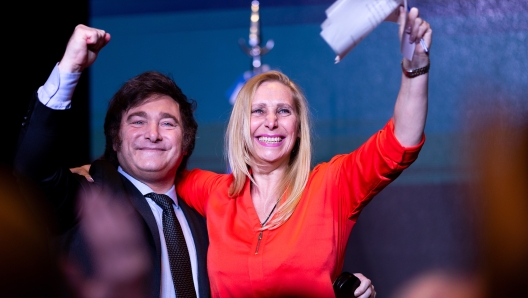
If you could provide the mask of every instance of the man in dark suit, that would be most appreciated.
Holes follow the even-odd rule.
[[[131,214],[138,220],[139,224],[135,231],[146,243],[149,264],[154,267],[146,280],[138,281],[147,284],[146,297],[208,297],[210,293],[206,264],[208,241],[205,220],[176,196],[175,182],[185,167],[194,148],[197,125],[193,115],[195,103],[187,98],[170,78],[157,72],[146,72],[127,81],[111,99],[105,120],[106,147],[104,157],[92,163],[90,173],[94,180],[91,184],[83,177],[70,172],[68,168],[61,165],[61,152],[68,150],[63,141],[67,138],[60,129],[70,124],[65,121],[76,84],[83,70],[94,63],[100,50],[110,41],[110,35],[104,31],[78,24],[68,43],[63,57],[54,69],[47,82],[36,92],[21,131],[15,163],[15,173],[22,184],[28,178],[42,186],[43,193],[53,208],[61,233],[61,245],[64,256],[79,266],[85,276],[97,275],[98,254],[94,257],[96,237],[87,236],[78,207],[85,200],[101,196],[131,210]],[[183,253],[187,261],[174,265],[172,254],[172,238],[166,236],[165,217],[169,213],[173,214],[184,238]],[[186,264],[189,268],[189,274],[178,277],[174,273]],[[170,209],[163,209],[158,201],[160,197],[166,198]]]

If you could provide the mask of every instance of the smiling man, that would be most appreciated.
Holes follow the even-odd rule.
[[[121,121],[119,137],[119,143],[114,143],[112,147],[117,154],[119,164],[125,172],[146,184],[154,191],[164,193],[173,186],[177,168],[180,164],[184,155],[182,151],[183,125],[180,115],[178,104],[169,96],[156,94],[146,98],[140,106],[134,107],[125,112]]]
[[[104,157],[92,163],[90,171],[95,183],[90,183],[83,177],[72,173],[62,164],[61,153],[69,149],[62,146],[60,141],[67,138],[61,132],[61,127],[69,125],[65,120],[72,100],[73,92],[83,70],[94,63],[100,50],[110,41],[110,35],[104,31],[78,24],[71,36],[62,59],[55,67],[48,80],[35,94],[21,133],[15,164],[15,173],[23,184],[27,177],[40,185],[53,209],[60,229],[62,255],[79,267],[84,280],[95,281],[98,277],[97,261],[100,256],[92,254],[90,242],[98,239],[87,239],[79,209],[83,200],[103,190],[105,199],[118,203],[130,212],[141,225],[135,232],[146,242],[148,259],[146,263],[153,266],[152,272],[142,275],[143,279],[133,282],[145,285],[143,292],[134,292],[135,297],[206,297],[210,295],[206,264],[208,241],[205,220],[176,196],[174,183],[179,174],[183,171],[194,148],[197,125],[193,115],[195,103],[186,97],[172,79],[158,72],[145,72],[127,81],[111,99],[104,123],[106,142]],[[104,289],[101,296],[112,297],[124,295],[110,285]],[[81,293],[71,293],[76,297],[85,297],[82,288],[77,288]],[[109,278],[119,281],[124,276]]]

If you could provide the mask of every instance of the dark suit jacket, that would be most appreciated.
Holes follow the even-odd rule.
[[[147,202],[143,196],[132,183],[118,172],[114,165],[106,161],[101,160],[93,161],[90,172],[96,183],[88,183],[84,177],[73,174],[65,167],[61,167],[61,152],[69,147],[64,142],[67,138],[61,130],[66,124],[68,111],[52,110],[41,104],[35,93],[23,123],[19,139],[17,154],[14,162],[15,172],[23,188],[27,190],[27,181],[37,182],[42,188],[42,192],[53,210],[58,227],[57,231],[60,236],[60,244],[62,253],[76,259],[87,274],[91,274],[90,252],[78,227],[79,220],[76,205],[82,194],[89,194],[100,188],[109,193],[111,198],[120,201],[133,207],[142,227],[139,233],[143,233],[148,245],[151,261],[153,265],[151,293],[151,297],[160,297],[161,263],[161,255],[160,236],[154,216]],[[209,281],[207,275],[206,258],[208,241],[205,219],[181,200],[178,201],[189,224],[194,240],[197,254],[200,297],[210,297]]]

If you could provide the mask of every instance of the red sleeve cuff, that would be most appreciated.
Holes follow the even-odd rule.
[[[417,159],[419,153],[425,141],[425,134],[423,134],[420,143],[414,146],[410,147],[403,147],[397,139],[394,134],[394,125],[392,117],[385,126],[380,132],[380,141],[379,145],[381,150],[385,153],[388,158],[399,164],[409,164],[413,162]]]

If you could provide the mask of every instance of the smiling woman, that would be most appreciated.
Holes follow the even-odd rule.
[[[254,145],[250,148],[256,152],[254,153],[256,164],[253,166],[256,167],[260,164],[259,160],[272,164],[280,164],[279,166],[286,166],[290,155],[297,140],[297,136],[299,124],[297,118],[297,112],[294,105],[291,93],[287,87],[281,83],[272,81],[263,83],[257,90],[255,94],[251,109],[251,133]]]
[[[277,214],[266,224],[264,228],[277,227],[291,215],[307,181],[310,169],[311,151],[310,128],[308,116],[308,104],[299,87],[282,73],[273,71],[265,73],[254,79],[248,81],[239,93],[235,103],[226,135],[226,151],[235,180],[228,190],[230,196],[240,193],[245,184],[246,177],[253,180],[252,198],[259,218],[263,219],[274,206],[274,202],[285,193],[286,187],[290,188],[286,201],[277,208]],[[280,142],[265,142],[264,138],[279,138]],[[239,142],[242,130],[244,142]],[[266,178],[261,181],[255,181],[261,177]],[[253,174],[249,173],[248,164]]]
[[[209,234],[208,270],[213,296],[233,295],[330,297],[334,295],[332,282],[341,272],[348,237],[360,213],[367,203],[416,159],[424,140],[422,130],[418,143],[405,147],[401,145],[395,133],[396,120],[391,119],[384,128],[359,148],[349,154],[335,156],[329,163],[318,164],[310,173],[311,145],[307,103],[298,86],[280,72],[272,71],[254,77],[242,88],[235,103],[226,134],[226,150],[233,174],[219,174],[197,169],[185,172],[177,184],[177,189],[183,200],[207,218]],[[356,292],[358,297],[375,297],[375,292],[369,281],[363,282]],[[416,83],[418,90],[425,86],[426,80]],[[413,101],[404,96],[397,100]],[[418,129],[423,129],[423,123],[417,122]]]
[[[311,149],[309,113],[307,101],[297,85],[281,72],[271,71],[254,76],[242,87],[235,101],[225,137],[225,150],[232,174],[219,174],[197,169],[186,171],[176,185],[178,193],[188,204],[206,217],[209,235],[208,269],[212,296],[313,297],[335,297],[332,283],[342,271],[348,237],[360,213],[370,200],[415,161],[425,139],[423,133],[427,111],[428,72],[415,76],[402,75],[401,88],[396,101],[394,115],[383,128],[357,149],[348,154],[337,155],[328,162],[319,164],[311,171]],[[419,18],[417,8],[412,8],[408,15],[408,31],[416,43],[423,38],[430,49],[432,32],[428,23]],[[429,64],[429,53],[416,46],[413,59],[403,61],[404,70],[422,68]],[[354,294],[358,297],[375,297],[375,291],[369,280],[364,279]]]
[[[197,169],[186,171],[176,185],[178,193],[188,204],[206,217],[209,235],[208,269],[212,296],[305,297],[335,297],[332,284],[341,272],[348,238],[361,212],[370,200],[416,160],[425,139],[423,134],[427,110],[428,72],[412,77],[403,72],[400,91],[397,98],[392,119],[361,146],[348,154],[337,155],[328,162],[322,163],[311,170],[311,147],[308,103],[298,86],[280,71],[270,71],[255,76],[247,81],[238,94],[233,107],[225,138],[225,150],[232,174],[219,174]],[[429,24],[421,19],[417,8],[412,8],[408,15],[400,13],[400,24],[406,23],[403,18],[408,17],[406,30],[413,38],[412,42],[424,41],[430,49],[432,34]],[[416,46],[412,61],[404,59],[402,66],[408,71],[429,66],[429,55],[422,47]],[[370,281],[363,280],[354,294],[358,297],[375,297],[375,291]]]

